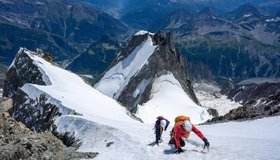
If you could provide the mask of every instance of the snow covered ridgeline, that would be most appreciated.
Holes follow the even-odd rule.
[[[25,49],[21,49],[17,55],[15,60],[10,68],[15,75],[11,74],[7,78],[8,81],[16,77],[21,79],[23,74],[22,65],[27,64],[26,61],[30,61],[40,72],[37,77],[45,82],[43,85],[28,83],[27,81],[15,94],[15,107],[12,114],[19,114],[23,122],[28,123],[35,129],[44,127],[44,123],[47,119],[49,123],[55,124],[59,133],[63,133],[68,132],[73,133],[74,137],[81,140],[82,143],[78,151],[94,151],[99,153],[96,159],[103,159],[140,160],[144,159],[153,160],[155,156],[162,155],[162,150],[154,149],[146,146],[153,141],[154,137],[152,129],[153,125],[140,123],[134,120],[126,114],[126,110],[112,99],[103,95],[98,91],[92,88],[83,82],[81,78],[72,73],[55,66],[43,59],[40,55]],[[34,72],[30,67],[28,70],[32,73]],[[48,112],[49,110],[54,112]],[[46,130],[49,128],[43,128]]]
[[[85,83],[80,77],[68,71],[62,69],[48,62],[36,53],[22,48],[18,53],[14,62],[11,66],[9,72],[13,72],[7,76],[7,81],[24,78],[24,70],[22,70],[22,66],[29,64],[25,62],[29,61],[32,63],[32,67],[36,66],[40,74],[36,74],[38,79],[42,79],[45,83],[41,85],[37,84],[28,83],[29,79],[23,80],[26,83],[18,90],[10,93],[15,93],[14,100],[15,104],[13,110],[13,114],[16,119],[20,120],[32,128],[38,131],[50,130],[55,123],[58,132],[62,134],[65,132],[74,132],[74,136],[79,139],[81,139],[82,144],[81,149],[100,151],[101,154],[103,149],[110,149],[112,153],[111,154],[121,153],[120,149],[126,150],[122,154],[132,157],[135,155],[127,152],[132,149],[127,148],[124,141],[130,138],[130,136],[122,131],[120,126],[131,126],[129,125],[138,126],[140,122],[133,120],[127,113],[126,109],[118,104],[116,101],[102,94],[101,93]],[[93,140],[89,142],[81,135],[90,135]],[[26,70],[31,73],[35,72],[34,68],[30,68]],[[76,126],[76,130],[72,128]],[[106,132],[108,136],[104,136]],[[120,148],[116,146],[124,146]],[[108,153],[103,156],[108,156]],[[128,158],[131,159],[138,159],[136,158]],[[73,127],[69,129],[70,125]]]
[[[118,63],[114,66],[108,71],[105,74],[102,78],[95,86],[96,88],[106,95],[115,99],[119,99],[118,98],[123,90],[129,82],[132,77],[147,63],[150,57],[154,52],[157,46],[153,45],[152,39],[149,35],[146,40],[145,40],[138,46],[123,60]],[[136,36],[142,36],[150,33],[146,32],[141,32],[136,34]]]
[[[107,71],[101,79],[94,87],[106,95],[115,99],[122,104],[127,107],[128,110],[135,114],[145,122],[153,123],[155,118],[159,115],[162,115],[172,120],[177,116],[183,114],[189,115],[193,121],[193,123],[198,123],[203,122],[210,118],[206,109],[199,106],[199,103],[193,91],[191,84],[187,79],[188,79],[184,69],[184,60],[180,54],[175,49],[171,47],[170,39],[170,33],[159,32],[155,34],[152,34],[146,31],[138,31],[132,38],[128,45],[113,63],[112,67]],[[174,103],[175,100],[178,103]]]
[[[22,48],[18,53],[14,62],[18,62],[12,64],[9,71],[12,70],[17,74],[7,77],[7,81],[13,78],[15,78],[11,76],[17,76],[16,78],[19,79],[23,78],[21,74],[22,68],[19,68],[27,61],[32,61],[32,64],[36,66],[40,73],[37,78],[41,78],[46,85],[38,84],[26,81],[23,86],[17,86],[24,92],[32,99],[40,98],[38,97],[43,94],[48,98],[47,102],[59,106],[61,114],[69,114],[69,112],[65,112],[61,108],[65,107],[70,109],[85,116],[90,115],[93,117],[107,117],[107,119],[117,119],[128,120],[132,121],[130,117],[126,113],[125,108],[121,106],[114,100],[102,94],[101,93],[85,83],[80,77],[70,72],[60,68],[48,62],[39,55],[31,51]],[[23,60],[22,57],[26,57]]]

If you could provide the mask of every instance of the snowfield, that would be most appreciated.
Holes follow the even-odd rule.
[[[63,120],[64,125],[58,125],[63,127],[58,127],[63,131],[75,131],[77,137],[81,138],[84,143],[79,150],[82,151],[98,151],[100,154],[94,159],[101,160],[107,159],[112,160],[152,160],[156,159],[167,160],[190,159],[199,160],[248,160],[252,159],[257,160],[279,160],[280,139],[279,137],[280,131],[279,127],[280,117],[275,117],[243,122],[232,122],[209,125],[202,125],[197,127],[205,134],[211,144],[209,151],[203,148],[203,143],[193,132],[187,141],[186,146],[182,148],[186,151],[181,154],[174,153],[176,148],[167,144],[169,140],[169,134],[171,127],[167,131],[163,133],[163,142],[159,146],[153,145],[154,140],[153,125],[149,124],[139,124],[131,126],[125,123],[120,124],[117,128],[110,128],[105,126],[101,126],[92,122],[75,120],[76,117],[69,116],[68,119]],[[115,142],[109,147],[105,147],[103,142]],[[61,120],[66,117],[62,117],[57,123]]]
[[[224,95],[220,97],[215,97],[214,94],[215,93],[219,92],[221,90],[219,87],[212,84],[200,83],[195,83],[194,86],[194,90],[197,97],[203,107],[207,108],[211,108],[216,109],[219,114],[220,115],[224,115],[230,111],[232,109],[238,108],[242,105],[238,103],[229,99],[225,96]]]
[[[177,116],[183,114],[187,114],[191,119],[192,123],[196,124],[204,122],[211,118],[208,113],[206,109],[199,106],[191,100],[191,98],[185,93],[180,84],[170,72],[165,75],[160,76],[154,80],[150,97],[150,100],[141,106],[142,105],[138,105],[137,111],[136,115],[140,118],[146,123],[153,123],[158,115],[165,115],[163,116],[169,119],[172,119]],[[174,124],[174,121],[172,120],[170,124]]]
[[[275,117],[243,122],[232,122],[209,125],[198,126],[208,139],[211,145],[209,153],[204,153],[201,140],[192,133],[184,148],[186,151],[181,154],[174,154],[175,148],[167,144],[169,140],[169,132],[173,126],[168,127],[168,131],[163,133],[163,142],[159,147],[152,145],[155,138],[152,120],[145,116],[145,111],[149,112],[148,106],[156,108],[155,104],[151,101],[143,106],[142,110],[138,113],[143,119],[147,119],[148,123],[141,123],[131,118],[123,106],[119,105],[116,101],[102,94],[97,90],[86,84],[81,78],[74,74],[53,65],[31,52],[25,51],[34,61],[33,63],[38,66],[44,75],[44,80],[48,82],[46,86],[31,84],[25,84],[21,89],[34,99],[39,97],[41,93],[46,93],[49,102],[57,105],[64,114],[55,120],[58,132],[63,133],[67,131],[73,133],[75,137],[81,140],[82,144],[78,151],[87,151],[100,152],[94,160],[176,160],[180,159],[205,160],[247,160],[251,159],[258,160],[279,160],[280,156],[279,152],[280,148],[280,117]],[[160,77],[154,87],[155,91],[161,86],[159,91],[164,93],[165,89],[174,89],[174,87],[180,87],[178,84],[172,85],[163,80],[168,79],[176,83],[170,74],[164,77]],[[161,103],[157,105],[166,106],[178,103],[174,97],[167,99],[164,95]],[[73,110],[83,115],[72,115],[69,111]],[[188,99],[186,99],[190,106],[196,106]],[[159,99],[158,95],[155,93],[153,97]],[[168,119],[173,123],[174,117]],[[180,114],[188,114],[186,111]],[[193,113],[197,112],[193,109]]]

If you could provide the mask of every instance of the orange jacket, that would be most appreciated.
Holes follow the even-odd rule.
[[[184,121],[180,121],[175,124],[173,134],[175,142],[176,148],[180,148],[181,147],[180,143],[180,139],[181,137],[184,138],[188,138],[190,134],[190,132],[185,130],[183,127],[183,125]],[[192,130],[196,135],[202,139],[205,139],[205,137],[199,129],[197,129],[193,124],[192,126]]]

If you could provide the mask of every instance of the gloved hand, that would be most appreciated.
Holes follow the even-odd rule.
[[[184,152],[181,148],[178,148],[177,153],[181,153]]]
[[[206,138],[204,138],[203,141],[204,141],[204,145],[207,147],[211,146],[210,145],[210,144]]]

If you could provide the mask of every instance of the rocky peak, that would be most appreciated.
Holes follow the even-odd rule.
[[[153,41],[155,42],[155,45],[163,46],[168,45],[170,44],[171,32],[166,32],[161,31],[157,32],[153,37]]]
[[[53,124],[53,118],[61,114],[57,106],[54,105],[47,102],[47,98],[45,94],[42,93],[39,98],[33,99],[26,93],[22,89],[24,85],[28,84],[47,85],[51,85],[49,77],[45,75],[44,71],[35,64],[40,62],[33,59],[30,57],[40,57],[48,61],[53,60],[49,54],[45,54],[42,50],[37,50],[37,52],[33,52],[24,48],[20,48],[13,62],[8,70],[6,74],[6,79],[4,83],[3,97],[12,97],[14,102],[13,107],[10,112],[15,119],[24,123],[28,127],[34,130],[39,131],[53,130],[51,128]]]
[[[251,17],[258,17],[262,16],[262,14],[260,10],[257,6],[256,6],[252,4],[248,3],[246,4],[241,6],[228,14],[228,18],[231,20],[235,21],[239,21],[246,18]]]
[[[207,7],[203,9],[196,15],[200,18],[205,19],[212,19],[216,18],[216,15],[214,11],[208,7]]]
[[[144,41],[148,39],[147,38],[151,36],[152,35],[148,32],[144,31],[140,33],[138,31],[138,35],[137,32],[131,39],[126,47],[121,53],[121,54],[118,55],[115,60],[114,60],[109,68],[111,68],[111,66],[113,66],[118,62],[124,59],[138,46]]]
[[[31,60],[28,54],[29,51],[24,48],[20,48],[13,62],[8,70],[6,74],[6,80],[4,81],[4,85],[3,96],[6,97],[10,97],[14,95],[18,89],[18,88],[23,86],[26,83],[31,83],[35,84],[44,85],[48,82],[43,79],[43,76],[40,70],[33,64],[33,60]],[[43,56],[43,54],[39,51],[38,50],[37,54]]]
[[[142,104],[148,101],[150,97],[152,86],[155,79],[162,75],[172,73],[174,77],[178,80],[184,90],[195,103],[199,103],[193,91],[192,86],[186,75],[184,65],[185,67],[185,60],[182,56],[176,49],[172,47],[170,39],[171,39],[171,34],[160,31],[154,34],[143,32],[134,36],[125,49],[118,57],[114,62],[110,69],[106,72],[99,82],[94,86],[102,92],[118,100],[122,104],[127,107],[128,110],[132,112],[137,112],[137,104]],[[137,67],[137,71],[133,72],[127,68],[131,67],[135,68],[135,66],[130,66],[136,60],[137,55],[133,55],[137,52],[140,54],[150,54],[150,56],[145,59],[137,60],[142,62],[142,66]],[[108,81],[111,83],[119,83],[119,86],[115,89],[113,89],[109,92],[103,90],[105,86],[104,86]],[[154,48],[145,52],[140,52],[144,48],[150,48]],[[118,65],[122,65],[122,70],[117,70]],[[117,75],[119,75],[119,78],[113,78]],[[144,55],[140,56],[144,58]]]

